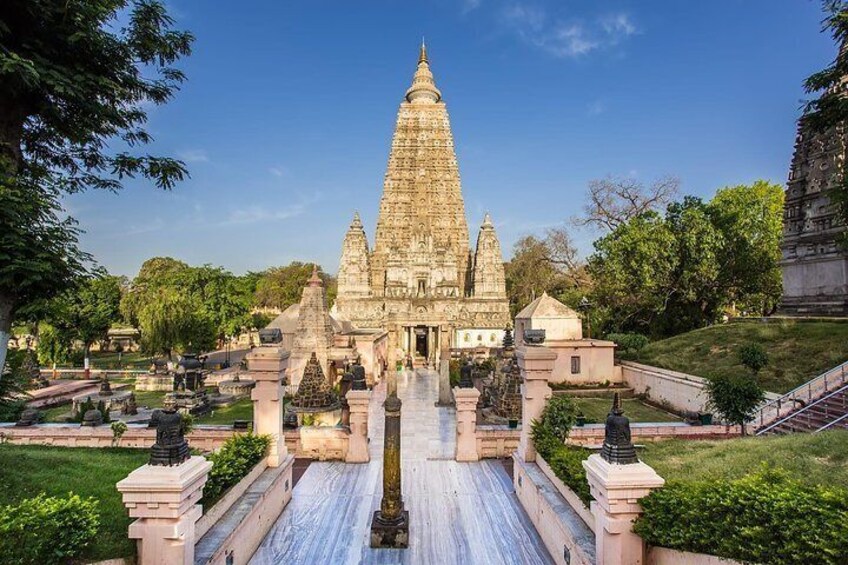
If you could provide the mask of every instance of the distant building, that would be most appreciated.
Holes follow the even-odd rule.
[[[423,44],[413,82],[400,106],[385,177],[374,246],[371,250],[359,216],[355,215],[344,240],[338,279],[337,312],[358,328],[382,328],[388,331],[390,363],[410,355],[419,363],[434,363],[442,350],[453,347],[496,346],[501,340],[509,315],[501,248],[494,227],[487,213],[480,228],[475,250],[470,247],[458,166],[447,110],[433,79],[426,50]],[[465,343],[466,337],[472,335],[483,343]]]

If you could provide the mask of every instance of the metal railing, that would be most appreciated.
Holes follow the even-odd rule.
[[[842,410],[838,413],[842,418],[846,417],[844,411],[847,408],[845,394],[848,390],[848,383],[841,387],[827,394],[808,404],[799,410],[792,412],[786,416],[758,430],[755,435],[762,435],[790,420],[802,420],[805,415],[807,427],[812,427],[813,414],[812,409],[824,403],[824,417],[829,419],[829,405],[827,401],[838,396],[842,396]],[[835,422],[830,423],[820,427],[816,431],[823,429]]]
[[[757,428],[760,429],[809,404],[835,388],[839,388],[848,383],[848,361],[828,370],[793,390],[776,399],[770,401],[761,406],[754,418]]]
[[[817,433],[827,429],[848,419],[848,412],[839,418],[823,426],[814,431],[813,433]]]

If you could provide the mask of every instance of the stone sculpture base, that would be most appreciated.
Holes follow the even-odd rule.
[[[390,523],[383,523],[380,510],[374,512],[371,525],[370,544],[370,548],[391,548],[400,549],[407,548],[409,544],[409,511],[403,511],[399,522],[394,524]]]

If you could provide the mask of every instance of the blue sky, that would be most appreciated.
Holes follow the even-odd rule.
[[[636,1],[587,2],[583,0],[255,1],[241,3],[200,0],[168,0],[180,26],[196,34],[194,54],[181,65],[189,79],[171,104],[151,110],[149,128],[156,140],[151,151],[184,158],[193,177],[168,194],[138,180],[117,195],[92,191],[66,199],[67,210],[81,222],[83,247],[113,273],[133,276],[146,258],[166,254],[194,264],[211,263],[241,273],[299,260],[320,262],[329,272],[337,271],[342,239],[355,209],[360,211],[371,242],[397,108],[414,72],[420,38],[426,35],[432,68],[451,116],[472,240],[486,210],[492,213],[507,260],[518,237],[566,222],[581,209],[588,180],[612,175],[632,175],[646,181],[668,173],[681,178],[683,192],[709,198],[717,188],[764,178],[785,183],[805,76],[827,64],[836,54],[830,38],[820,33],[820,3],[812,0]],[[574,232],[584,254],[590,252],[594,233]]]

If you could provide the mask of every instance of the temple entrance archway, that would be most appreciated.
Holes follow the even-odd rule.
[[[418,326],[414,328],[414,352],[416,357],[420,357],[424,359],[429,359],[429,328],[425,326]]]

